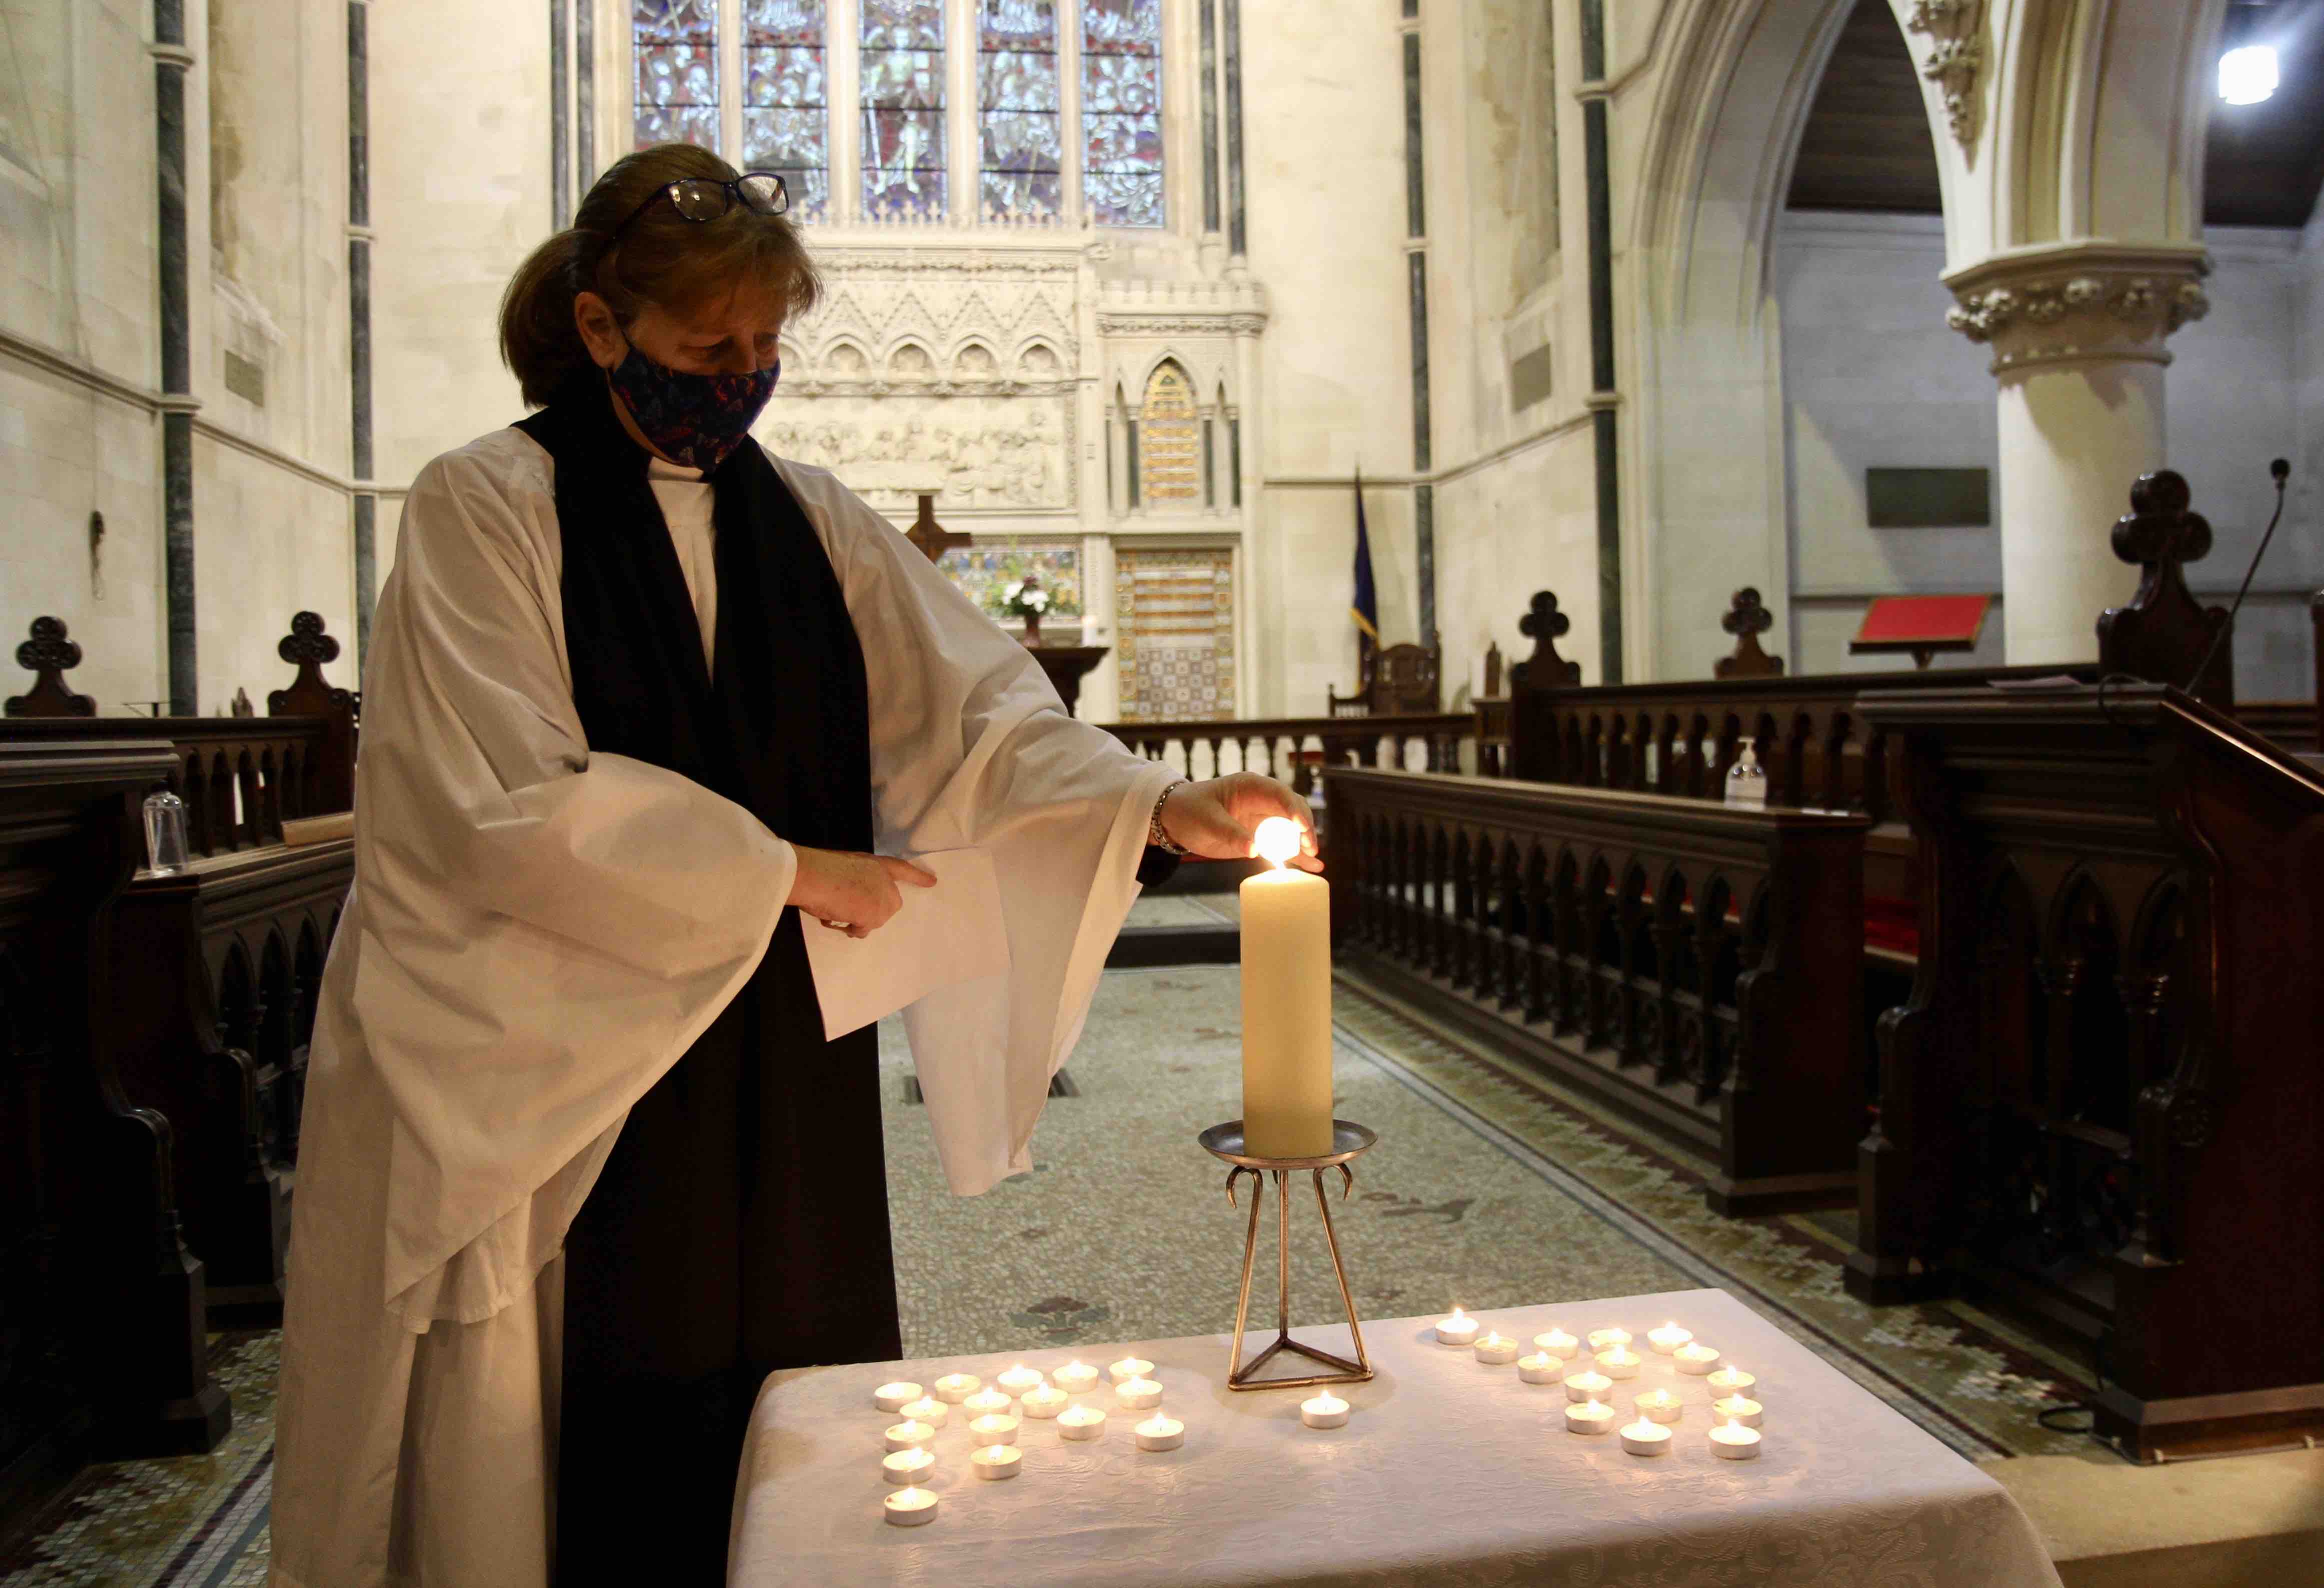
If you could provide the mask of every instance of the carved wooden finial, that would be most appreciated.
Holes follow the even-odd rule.
[[[1559,656],[1554,641],[1571,629],[1571,620],[1558,610],[1558,600],[1553,592],[1545,590],[1533,595],[1527,613],[1519,620],[1520,632],[1536,641],[1533,656],[1516,664],[1510,672],[1513,689],[1549,689],[1578,686],[1581,679],[1580,665]]]
[[[924,554],[931,563],[938,561],[945,551],[957,547],[964,547],[973,544],[973,536],[945,530],[936,520],[933,509],[934,492],[920,492],[918,496],[918,517],[907,536]]]
[[[33,686],[23,695],[9,697],[5,703],[5,715],[28,717],[94,717],[97,713],[94,698],[71,693],[62,675],[81,663],[82,648],[69,638],[66,623],[51,616],[41,616],[32,621],[29,638],[18,646],[15,654],[18,665],[36,674]]]
[[[1489,641],[1484,662],[1484,685],[1483,693],[1485,698],[1499,698],[1504,667],[1504,659],[1496,640]]]
[[[321,665],[337,659],[340,652],[339,642],[325,631],[325,620],[310,610],[295,614],[290,631],[278,644],[278,656],[299,667],[298,674],[289,689],[269,692],[269,714],[327,716],[347,707],[348,692],[332,687],[322,675]]]
[[[1721,678],[1749,678],[1784,675],[1784,659],[1763,651],[1757,637],[1773,627],[1774,615],[1765,607],[1758,589],[1746,586],[1732,594],[1729,611],[1720,620],[1723,631],[1737,638],[1735,653],[1715,663],[1715,676]]]
[[[2182,475],[2166,469],[2140,476],[2130,492],[2132,511],[2116,521],[2110,545],[2119,558],[2142,565],[2141,583],[2128,605],[2106,611],[2097,621],[2101,669],[2179,686],[2217,708],[2230,709],[2234,702],[2231,643],[2212,644],[2231,620],[2226,608],[2201,606],[2185,583],[2184,565],[2208,555],[2214,537],[2206,518],[2190,510],[2190,491]],[[2192,678],[2199,665],[2205,669],[2200,681]]]

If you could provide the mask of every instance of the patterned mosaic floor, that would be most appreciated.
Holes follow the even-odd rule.
[[[1358,1163],[1354,1195],[1334,1207],[1360,1313],[1400,1314],[1711,1285],[1731,1290],[1954,1448],[1976,1458],[2088,1450],[2086,1439],[2042,1427],[2036,1417],[2085,1392],[2075,1368],[1974,1309],[1941,1304],[1870,1310],[1846,1296],[1840,1279],[1848,1224],[1831,1216],[1727,1221],[1708,1213],[1700,1194],[1706,1166],[1632,1133],[1540,1077],[1454,1042],[1388,1000],[1343,980],[1338,994],[1337,1112],[1378,1128],[1382,1143]],[[1195,1132],[1239,1111],[1238,972],[1231,966],[1109,972],[1070,1070],[1078,1096],[1052,1099],[1038,1138],[1035,1172],[971,1201],[944,1190],[918,1107],[907,1100],[901,1033],[883,1030],[891,1209],[908,1354],[947,1354],[1212,1332],[1230,1322],[1244,1218],[1222,1196],[1223,1170],[1194,1145]],[[260,1333],[221,1338],[217,1361],[236,1407],[234,1432],[211,1455],[94,1467],[36,1538],[0,1558],[0,1588],[255,1588],[264,1578],[275,1338]],[[1338,1301],[1312,1235],[1313,1202],[1295,1203],[1295,1325],[1328,1326]]]

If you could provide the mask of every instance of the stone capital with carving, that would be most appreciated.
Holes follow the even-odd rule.
[[[1957,298],[1947,323],[1972,341],[1992,346],[1994,374],[2048,364],[2128,361],[2170,363],[2165,340],[2184,323],[2203,317],[2209,304],[2200,279],[2209,272],[2209,254],[2200,243],[2135,246],[2086,243],[2019,250],[1948,272],[1943,279]]]

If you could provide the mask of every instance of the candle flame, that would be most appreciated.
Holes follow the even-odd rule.
[[[1304,835],[1300,824],[1292,819],[1282,817],[1268,817],[1259,823],[1253,836],[1253,852],[1280,868],[1301,851],[1304,845]]]
[[[1452,1317],[1455,1320],[1461,1319],[1465,1316],[1461,1307],[1456,1304],[1452,1309]]]

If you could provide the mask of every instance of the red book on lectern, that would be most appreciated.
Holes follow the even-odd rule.
[[[1939,596],[1895,596],[1875,599],[1868,610],[1861,626],[1850,645],[1851,652],[1972,649],[1976,645],[1994,598],[1989,595],[1942,595]]]

